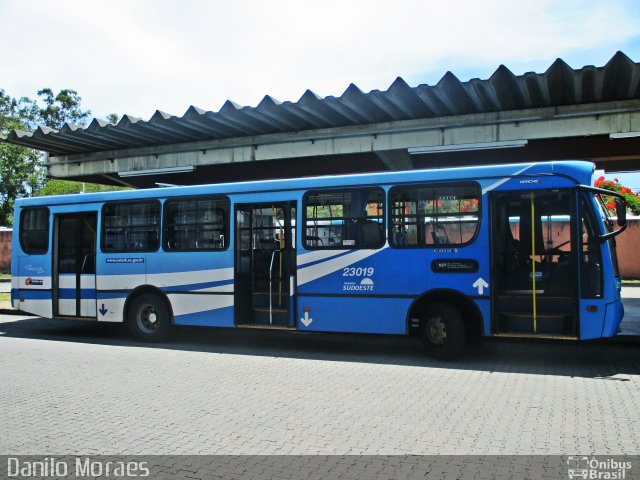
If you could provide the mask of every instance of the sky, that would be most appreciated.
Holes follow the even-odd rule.
[[[183,116],[190,105],[217,112],[228,98],[241,105],[256,106],[266,94],[282,101],[297,101],[308,88],[321,96],[340,96],[352,82],[365,91],[386,90],[399,75],[411,86],[436,83],[449,70],[463,81],[473,78],[488,78],[501,63],[517,74],[533,71],[543,73],[557,57],[565,60],[573,69],[588,65],[603,66],[619,49],[635,61],[640,61],[640,0],[515,0],[477,1],[333,0],[314,1],[260,0],[106,0],[0,0],[0,39],[4,45],[0,69],[0,86],[8,95],[36,97],[36,91],[44,87],[74,89],[81,95],[83,108],[91,109],[93,117],[104,118],[108,113],[127,114],[147,119],[157,110]]]

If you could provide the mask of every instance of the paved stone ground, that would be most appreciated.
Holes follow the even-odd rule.
[[[0,316],[0,454],[422,454],[636,454],[640,449],[640,347],[608,341],[581,343],[489,341],[457,362],[441,362],[424,357],[416,340],[408,338],[354,335],[317,335],[210,329],[181,329],[173,341],[156,347],[132,343],[120,326]]]

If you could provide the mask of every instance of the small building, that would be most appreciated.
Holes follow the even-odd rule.
[[[0,226],[0,273],[5,273],[10,272],[11,255],[11,251],[12,237],[13,232],[12,228]]]

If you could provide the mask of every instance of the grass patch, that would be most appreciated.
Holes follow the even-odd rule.
[[[11,298],[10,295],[12,294],[8,293],[0,293],[0,303],[1,303],[5,302],[10,303]]]
[[[9,279],[11,278],[11,274],[7,273],[1,273],[0,271],[0,279]]]

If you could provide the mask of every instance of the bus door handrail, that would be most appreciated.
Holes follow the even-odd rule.
[[[83,259],[83,261],[81,267],[81,274],[85,273],[85,267],[87,263],[87,262],[91,256],[95,256],[95,254],[86,254]]]
[[[269,321],[271,326],[273,324],[272,317],[273,312],[272,301],[273,297],[272,296],[272,283],[273,267],[275,256],[277,250],[273,250],[271,257],[270,263],[269,274]]]

